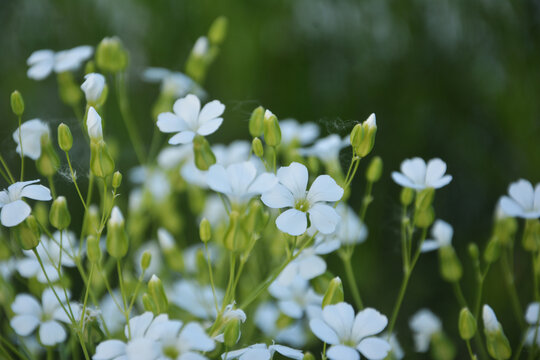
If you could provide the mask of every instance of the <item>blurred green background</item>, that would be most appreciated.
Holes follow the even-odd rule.
[[[377,114],[378,133],[374,153],[383,157],[385,168],[383,179],[374,189],[375,202],[367,215],[370,239],[358,248],[355,258],[361,290],[366,303],[389,315],[396,297],[401,276],[399,237],[399,188],[389,177],[403,159],[418,156],[428,159],[438,156],[447,162],[454,181],[436,194],[436,215],[455,227],[454,243],[465,266],[465,296],[472,302],[472,272],[466,252],[467,243],[477,241],[481,249],[490,235],[494,206],[511,182],[523,177],[534,183],[540,180],[540,2],[533,0],[408,0],[251,0],[247,1],[171,0],[83,0],[1,0],[0,5],[0,123],[0,150],[10,161],[17,161],[11,134],[17,125],[9,107],[9,95],[15,88],[23,93],[27,108],[25,120],[39,116],[53,123],[74,122],[72,112],[59,101],[54,75],[38,83],[26,77],[26,59],[35,50],[46,48],[61,50],[84,44],[97,45],[104,36],[119,35],[130,52],[130,91],[133,113],[143,132],[153,128],[150,111],[159,87],[141,81],[140,72],[149,65],[181,71],[196,37],[205,34],[213,19],[224,14],[229,20],[229,33],[218,57],[209,72],[205,88],[212,97],[227,105],[225,125],[211,142],[227,142],[240,136],[248,139],[247,119],[251,110],[260,103],[278,116],[319,123],[324,132],[348,133],[356,121],[363,121],[372,111]],[[439,279],[437,255],[430,253],[420,260],[404,303],[397,329],[403,346],[411,352],[412,342],[406,320],[420,307],[428,307],[443,317],[445,329],[457,340],[457,316],[459,309],[449,284]],[[519,339],[518,322],[512,315],[498,265],[490,273],[486,300],[494,307],[514,346]],[[530,282],[530,259],[517,245],[516,280],[523,308],[532,298]],[[360,176],[356,181],[351,206],[358,208],[364,184]],[[333,270],[342,272],[337,256],[333,259]],[[348,166],[349,152],[343,154],[343,163]]]

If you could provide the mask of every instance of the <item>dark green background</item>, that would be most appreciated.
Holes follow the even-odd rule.
[[[16,125],[9,107],[9,93],[16,88],[23,93],[27,107],[25,119],[40,117],[54,123],[74,121],[71,110],[59,102],[54,75],[39,83],[26,78],[26,58],[35,50],[45,48],[60,50],[83,44],[96,45],[104,36],[119,35],[131,53],[130,76],[133,113],[142,130],[153,129],[150,108],[157,95],[157,86],[140,82],[140,73],[145,66],[160,66],[180,71],[195,39],[206,32],[213,19],[222,14],[229,18],[229,33],[218,58],[209,72],[205,86],[211,96],[227,104],[225,125],[211,142],[226,142],[239,136],[237,129],[241,126],[247,139],[247,114],[260,103],[282,118],[290,117],[319,123],[324,132],[348,133],[356,120],[364,120],[372,111],[377,114],[378,131],[375,152],[386,162],[383,179],[374,190],[376,200],[367,217],[370,233],[369,241],[357,249],[356,258],[360,288],[366,303],[389,315],[398,290],[400,278],[399,215],[399,187],[390,180],[390,172],[398,169],[401,160],[414,156],[443,158],[455,180],[436,194],[436,213],[455,227],[454,243],[463,262],[467,262],[466,244],[474,240],[482,247],[490,234],[494,206],[510,182],[522,177],[534,182],[540,181],[540,105],[540,3],[536,1],[474,0],[435,1],[431,0],[354,0],[142,1],[3,0],[0,4],[0,139],[0,149],[6,158],[16,161],[11,134]],[[458,308],[449,285],[438,278],[436,254],[428,254],[420,260],[402,310],[397,328],[403,346],[410,351],[412,346],[406,321],[419,307],[429,307],[444,318],[444,326],[456,338]],[[487,301],[493,305],[514,346],[519,336],[503,285],[499,266],[495,266],[488,279]],[[530,259],[519,249],[516,261],[517,284],[523,307],[531,300]],[[466,263],[465,297],[472,301],[472,272]],[[364,182],[357,181],[352,200],[359,199]],[[343,154],[343,163],[348,166],[348,154]],[[342,271],[335,260],[334,270]]]

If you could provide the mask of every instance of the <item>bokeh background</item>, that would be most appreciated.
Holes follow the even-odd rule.
[[[377,114],[378,133],[374,153],[383,157],[385,168],[383,178],[374,189],[375,200],[366,218],[370,231],[369,241],[359,247],[354,258],[364,302],[390,315],[401,277],[399,238],[399,188],[389,177],[403,159],[415,156],[444,158],[455,181],[436,194],[436,215],[455,227],[454,245],[465,266],[464,293],[472,301],[472,270],[466,252],[468,242],[475,241],[482,247],[490,236],[494,206],[511,182],[523,177],[535,183],[540,180],[540,2],[533,0],[294,0],[218,0],[112,0],[1,0],[0,5],[0,149],[6,158],[17,161],[11,134],[16,125],[9,107],[9,95],[15,88],[23,93],[27,107],[26,119],[38,117],[55,122],[74,121],[72,112],[59,101],[54,75],[39,83],[26,78],[26,59],[35,50],[45,48],[60,50],[84,44],[97,45],[104,36],[119,35],[130,52],[130,91],[133,113],[142,131],[153,127],[150,111],[159,87],[141,81],[141,70],[150,65],[181,71],[195,39],[206,32],[213,19],[224,14],[229,20],[229,33],[204,85],[210,96],[227,104],[226,125],[214,141],[227,142],[240,136],[248,139],[247,122],[250,111],[260,103],[279,116],[317,122],[325,133],[347,134],[356,121],[363,121],[372,111]],[[400,315],[397,330],[405,350],[413,350],[406,319],[421,307],[428,307],[443,318],[445,329],[457,340],[457,317],[459,310],[450,285],[439,279],[437,255],[429,254],[420,259]],[[500,286],[501,269],[496,265],[488,277],[486,300],[494,307],[514,347],[519,339],[518,322],[512,315],[504,286]],[[518,245],[516,256],[516,280],[523,308],[531,300],[530,260]],[[358,208],[364,182],[358,177],[351,203]],[[331,259],[334,270],[342,271],[337,256]],[[343,153],[343,163],[347,165],[350,154]]]

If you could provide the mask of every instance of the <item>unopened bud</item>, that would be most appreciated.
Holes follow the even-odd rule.
[[[99,208],[93,204],[88,207],[88,209],[85,213],[85,217],[83,223],[83,233],[85,236],[92,235],[96,235],[100,224]]]
[[[98,73],[92,73],[85,75],[85,80],[81,86],[81,88],[85,94],[88,105],[96,106],[100,105],[100,100],[105,87],[105,77]]]
[[[108,148],[106,144],[102,139],[98,141],[92,141],[91,146],[90,169],[93,175],[98,176],[96,177],[104,178],[113,173],[115,167],[115,163],[112,157],[109,152]]]
[[[264,116],[264,139],[267,145],[274,147],[279,145],[281,142],[281,131],[277,117],[272,113],[268,110],[266,110]]]
[[[422,210],[426,209],[431,206],[433,202],[435,194],[435,189],[433,188],[426,188],[421,191],[417,193],[416,201],[415,202],[415,209],[418,210]]]
[[[36,162],[36,167],[40,174],[47,177],[52,176],[56,173],[60,165],[60,161],[58,156],[51,143],[48,135],[44,134],[41,138],[41,147],[42,151],[40,156]]]
[[[101,261],[102,253],[100,245],[100,240],[95,236],[91,235],[87,237],[86,245],[87,253],[88,260],[93,263],[98,263]]]
[[[303,357],[302,360],[316,360],[315,356],[311,353],[310,352],[306,352]]]
[[[234,346],[237,342],[240,336],[240,320],[235,318],[228,320],[225,325],[224,330],[224,342],[225,346],[230,348]]]
[[[462,267],[453,247],[449,245],[439,248],[439,258],[440,270],[442,278],[447,281],[451,282],[455,282],[459,281],[462,276]]]
[[[357,123],[353,128],[350,135],[350,140],[351,146],[355,149],[360,146],[365,136],[364,129],[360,123]]]
[[[149,311],[153,313],[154,315],[158,315],[159,313],[157,310],[156,306],[148,293],[144,293],[142,297],[143,306],[145,310],[145,311]]]
[[[433,222],[435,218],[435,214],[433,209],[434,208],[430,206],[425,209],[416,211],[415,221],[415,225],[420,228],[426,228],[430,226]]]
[[[73,143],[73,137],[71,132],[69,128],[66,124],[62,123],[58,126],[57,132],[58,136],[58,143],[60,148],[65,152],[67,152],[71,150]]]
[[[252,148],[253,152],[257,157],[262,158],[264,154],[263,146],[261,140],[257,137],[255,137],[252,142]]]
[[[243,223],[247,232],[253,234],[260,233],[265,223],[266,225],[264,214],[264,210],[262,204],[258,201],[253,201],[250,205],[247,215],[245,218]]]
[[[111,212],[111,216],[108,222],[107,227],[107,232],[106,247],[109,254],[115,258],[119,259],[125,256],[128,250],[128,246],[129,244],[126,231],[124,225],[124,220],[123,216],[118,207],[115,206]]]
[[[149,266],[151,262],[152,257],[150,251],[144,251],[141,258],[141,267],[143,271],[147,269]]]
[[[58,196],[53,202],[50,209],[49,216],[49,221],[52,226],[59,230],[63,230],[67,228],[70,224],[71,220],[71,216],[67,204],[67,199],[63,196]]]
[[[72,72],[68,71],[57,74],[58,89],[60,98],[64,104],[71,106],[78,106],[82,98],[83,94],[78,84],[75,80]]]
[[[216,45],[220,45],[223,41],[226,35],[227,31],[228,24],[228,20],[225,16],[221,16],[216,18],[210,27],[208,34],[208,38],[211,44]]]
[[[322,301],[322,308],[328,305],[331,305],[343,302],[344,298],[344,294],[342,282],[339,277],[334,277],[330,282]]]
[[[354,152],[360,157],[364,157],[368,155],[372,150],[374,146],[375,141],[375,137],[377,130],[376,119],[375,114],[371,114],[366,121],[363,122],[361,126],[363,131],[361,133],[358,129],[355,135],[351,134],[351,144],[353,144],[353,140],[355,141],[355,145],[353,145]]]
[[[249,120],[249,131],[251,136],[254,137],[258,137],[262,135],[264,130],[264,114],[265,110],[262,106],[258,106],[260,107],[255,108],[252,113]]]
[[[102,70],[108,72],[118,72],[123,70],[127,67],[128,59],[128,55],[121,41],[118,37],[105,37],[99,44],[96,50],[95,58],[97,66]]]
[[[408,206],[413,202],[415,193],[413,189],[409,188],[403,188],[400,195],[400,201],[403,206]]]
[[[40,241],[40,237],[39,226],[34,216],[33,215],[29,215],[24,222],[18,225],[16,229],[18,230],[17,233],[19,242],[21,246],[24,250],[31,250],[37,247]]]
[[[499,258],[501,254],[501,246],[499,242],[495,240],[491,239],[493,240],[490,240],[485,250],[483,255],[484,259],[487,263],[492,263],[499,259]]]
[[[501,325],[498,321],[492,309],[488,305],[484,305],[482,313],[484,325],[484,331],[488,353],[496,360],[505,360],[510,358],[512,353],[508,339],[504,333]]]
[[[478,261],[479,257],[479,250],[477,245],[475,244],[477,243],[469,243],[468,247],[468,251],[469,255],[473,261]]]
[[[195,160],[195,164],[199,170],[205,171],[209,169],[210,166],[216,163],[216,158],[207,140],[203,136],[197,135],[193,141],[193,148]]]
[[[370,182],[374,183],[378,181],[380,178],[382,174],[383,167],[383,163],[382,159],[378,156],[375,156],[371,161],[367,169],[366,174],[366,179]]]
[[[115,189],[119,188],[122,182],[122,174],[118,171],[117,171],[113,174],[112,183],[112,187]]]
[[[204,217],[200,223],[199,232],[199,233],[201,241],[205,243],[209,241],[211,238],[211,225],[209,221],[205,218]]]
[[[229,225],[226,231],[224,239],[224,244],[227,249],[231,251],[238,250],[238,244],[240,235],[239,226],[239,220],[240,214],[236,211],[231,211],[229,218]]]
[[[523,239],[523,245],[525,250],[534,252],[540,249],[540,221],[537,219],[528,219],[525,224]]]
[[[160,279],[155,275],[153,275],[148,283],[148,292],[151,298],[157,309],[157,313],[166,313],[168,306],[168,300],[162,283]]]
[[[473,338],[476,332],[477,325],[476,324],[476,320],[470,310],[466,307],[460,311],[458,323],[459,333],[463,340],[469,340]]]
[[[25,109],[23,98],[20,92],[16,90],[11,93],[10,101],[11,103],[11,108],[13,112],[15,115],[20,117],[24,112],[24,107]]]

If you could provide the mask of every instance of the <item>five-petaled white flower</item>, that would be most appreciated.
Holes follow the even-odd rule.
[[[23,123],[20,128],[20,136],[18,127],[13,134],[13,138],[17,145],[16,151],[20,154],[21,152],[21,147],[20,140],[22,140],[22,148],[23,154],[33,160],[37,160],[41,155],[41,138],[45,135],[50,138],[50,130],[48,124],[39,119],[33,119]]]
[[[91,104],[96,104],[100,99],[105,86],[105,78],[102,74],[96,73],[90,73],[85,76],[85,80],[81,86],[81,88],[85,94],[86,101]]]
[[[314,141],[319,135],[319,127],[315,123],[309,122],[300,124],[296,120],[292,119],[286,119],[279,122],[280,127],[281,131],[281,144],[286,146],[292,144],[293,142],[297,142],[296,145],[305,145],[310,143]]]
[[[374,336],[382,331],[386,326],[388,321],[386,317],[376,310],[372,308],[366,308],[355,315],[354,311],[351,305],[343,302],[333,305],[327,305],[322,311],[322,317],[310,320],[310,327],[313,333],[321,340],[331,345],[327,352],[328,358],[332,360],[356,360],[360,359],[359,352],[368,359],[372,360],[385,358],[388,353],[391,349],[390,344],[385,340]]]
[[[428,161],[427,166],[425,161],[418,157],[407,159],[402,162],[400,168],[401,172],[392,172],[392,179],[398,184],[404,187],[420,190],[431,187],[437,189],[443,187],[452,181],[452,175],[445,175],[446,169],[446,163],[439,158],[435,158]]]
[[[197,96],[190,94],[185,97],[177,100],[173,106],[174,113],[168,112],[159,114],[157,124],[160,130],[165,133],[178,133],[169,139],[169,144],[173,145],[191,143],[196,134],[204,136],[214,133],[220,126],[223,121],[222,115],[226,107],[216,99],[208,103],[201,108],[200,100]]]
[[[315,144],[308,148],[303,148],[299,150],[299,153],[304,156],[314,156],[320,159],[327,164],[331,164],[335,163],[339,161],[339,154],[342,148],[350,145],[350,141],[349,137],[341,138],[336,134],[332,134],[328,136],[320,139],[315,142]]]
[[[289,285],[284,285],[277,281],[273,282],[268,289],[269,293],[278,300],[278,306],[283,313],[288,316],[295,319],[299,319],[303,317],[304,313],[308,311],[308,307],[315,306],[319,308],[321,307],[323,296],[318,294],[309,286],[309,282],[298,275]]]
[[[271,189],[277,184],[278,180],[274,174],[265,172],[261,174],[257,175],[257,169],[250,161],[243,162],[230,165],[225,168],[223,165],[217,164],[212,165],[209,170],[207,176],[207,181],[210,188],[215,191],[225,194],[233,204],[245,204],[253,197]]]
[[[434,250],[443,247],[451,245],[451,242],[453,234],[453,229],[451,225],[446,222],[439,219],[435,221],[435,222],[431,230],[432,239],[425,240],[422,245],[421,250],[422,252],[426,252]]]
[[[429,345],[431,341],[432,335],[438,333],[442,331],[442,325],[440,319],[428,309],[421,309],[411,318],[409,322],[409,326],[414,334],[415,347],[417,352],[427,352]]]
[[[161,92],[172,95],[178,98],[182,97],[191,92],[201,98],[205,96],[205,92],[198,84],[185,74],[178,72],[174,72],[164,68],[156,67],[148,67],[143,73],[143,79],[149,82],[161,82]]]
[[[342,203],[338,203],[336,210],[340,216],[341,219],[334,232],[330,234],[318,234],[316,237],[317,254],[327,254],[336,250],[343,245],[353,245],[361,243],[365,241],[368,235],[368,231],[367,227],[360,219],[352,208],[346,204]],[[307,233],[312,235],[315,231],[311,234],[309,228]]]
[[[210,285],[204,286],[199,285],[196,281],[186,280],[182,279],[175,283],[172,288],[167,294],[169,301],[196,317],[202,319],[211,319],[217,317],[212,288]],[[215,291],[218,302],[220,305],[224,296],[222,289],[216,288]]]
[[[42,185],[32,185],[40,181],[38,180],[31,180],[33,181],[17,182],[11,185],[0,193],[0,206],[1,210],[0,215],[0,220],[3,226],[12,227],[17,225],[24,221],[31,213],[31,207],[21,199],[24,197],[36,200],[47,201],[52,199],[51,194],[49,189]]]
[[[59,73],[78,69],[84,61],[88,59],[92,55],[93,49],[91,46],[79,46],[71,49],[55,52],[47,49],[34,51],[28,59],[27,63],[30,67],[27,72],[28,77],[35,80],[41,80],[45,78],[54,70],[54,72]]]
[[[287,358],[301,360],[303,357],[303,353],[299,350],[291,348],[286,346],[275,344],[267,346],[267,345],[263,343],[258,343],[260,344],[255,344],[242,349],[237,350],[228,352],[222,355],[222,359],[225,360],[239,359],[240,360],[255,360],[253,359],[262,360],[270,360],[273,356],[275,352],[277,352]]]
[[[527,330],[525,337],[525,343],[531,347],[536,342],[536,346],[540,346],[540,302],[533,302],[528,305],[525,315],[526,322],[529,324],[529,328]]]
[[[70,323],[69,319],[61,305],[56,298],[52,289],[46,288],[42,294],[42,303],[40,304],[36,298],[28,294],[18,294],[11,306],[15,316],[11,319],[10,324],[17,334],[21,336],[26,336],[31,334],[35,329],[39,327],[39,337],[42,344],[47,346],[51,346],[63,342],[66,338],[66,331],[59,322]],[[60,289],[55,289],[61,300],[66,301]]]
[[[521,179],[511,184],[508,189],[509,196],[503,196],[500,200],[500,205],[503,212],[509,216],[530,219],[534,219],[540,217],[540,183],[537,183],[534,189],[530,181],[523,179]]]
[[[319,175],[312,184],[310,190],[306,192],[308,180],[308,169],[302,164],[293,161],[289,166],[280,168],[277,172],[279,183],[269,191],[264,193],[261,198],[264,204],[272,208],[290,208],[279,215],[276,221],[277,228],[282,231],[294,236],[303,234],[307,228],[307,217],[305,213],[309,213],[311,224],[319,231],[324,234],[332,233],[341,218],[334,208],[325,203],[341,200],[344,190],[328,175]]]

